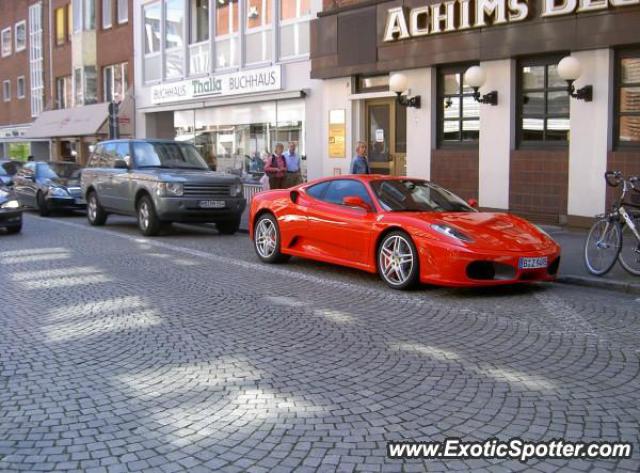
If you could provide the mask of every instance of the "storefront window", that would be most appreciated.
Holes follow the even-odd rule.
[[[56,79],[56,105],[58,109],[70,108],[72,101],[72,84],[71,75],[66,77],[61,77]]]
[[[518,99],[519,111],[519,140],[521,144],[539,144],[544,143],[567,144],[569,137],[569,117],[570,99],[566,90],[566,82],[560,78],[557,69],[557,65],[559,58],[555,56],[524,61],[519,64],[519,95]]]
[[[617,121],[617,137],[618,145],[627,146],[640,146],[640,50],[635,50],[625,51],[618,54],[617,69],[618,84],[617,85],[617,103],[616,107]]]
[[[83,92],[82,73],[82,69],[77,67],[74,71],[73,81],[74,99],[74,105],[77,106],[82,105],[83,101]]]
[[[473,98],[473,89],[464,83],[464,73],[469,65],[442,68],[438,72],[438,138],[441,145],[468,143],[477,143],[479,139],[480,119],[479,110],[479,103]]]
[[[209,15],[208,0],[190,0],[190,27],[189,40],[190,74],[203,74],[209,72],[209,57],[210,53],[209,42]]]
[[[255,64],[272,60],[272,46],[271,21],[272,0],[247,0],[246,5],[246,21],[245,26],[246,30],[245,35],[245,60],[246,64]]]
[[[165,77],[168,79],[183,77],[184,73],[184,0],[165,0],[165,10],[166,14],[165,31]]]
[[[240,54],[239,41],[239,30],[240,6],[238,0],[217,0],[216,7],[216,34],[215,41],[216,69],[223,69],[238,66]]]
[[[311,18],[311,4],[310,0],[278,0],[280,3],[280,37],[279,42],[280,58],[284,59],[308,54],[310,46],[309,31],[309,22]]]
[[[263,173],[264,161],[271,153],[277,143],[283,143],[286,150],[288,142],[295,142],[299,156],[304,156],[304,100],[286,100],[251,104],[174,112],[175,139],[179,141],[189,141],[193,143],[207,162],[218,170],[240,175],[245,182],[257,182]],[[302,164],[303,177],[306,175],[306,163],[303,159]]]
[[[102,0],[102,25],[103,29],[107,29],[112,27],[113,19],[113,8],[111,0]]]
[[[160,34],[161,6],[159,2],[145,5],[143,10],[144,20],[144,76],[146,81],[151,81],[160,79]]]

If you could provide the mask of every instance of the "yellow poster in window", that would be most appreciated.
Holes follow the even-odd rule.
[[[336,110],[331,110],[329,114],[329,158],[344,158],[346,154],[346,113],[344,109],[338,109]]]

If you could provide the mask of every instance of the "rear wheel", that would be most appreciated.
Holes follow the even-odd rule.
[[[585,266],[590,273],[599,276],[606,274],[612,267],[615,263],[621,248],[622,240],[622,236],[621,227],[619,222],[604,218],[595,222],[590,230],[585,243],[584,256]]]
[[[619,261],[622,267],[631,274],[636,276],[640,276],[640,241],[638,241],[630,227],[625,224],[622,234],[622,244],[620,252],[618,256]],[[635,216],[633,221],[638,232],[640,232],[640,216]]]
[[[386,284],[395,289],[408,289],[415,286],[419,279],[419,263],[417,250],[409,235],[402,231],[393,231],[385,236],[378,247],[378,271],[380,276]]]
[[[137,211],[138,225],[140,230],[144,236],[154,236],[158,235],[161,229],[162,225],[156,213],[154,205],[149,196],[145,195],[138,201]]]
[[[87,216],[89,223],[93,226],[100,226],[104,225],[107,219],[107,214],[103,207],[99,203],[96,192],[91,191],[87,197]]]
[[[280,252],[281,244],[280,230],[276,218],[271,214],[264,214],[256,220],[254,228],[254,247],[257,254],[261,261],[268,263],[279,263],[284,262],[289,259],[289,255],[285,255]]]
[[[50,214],[50,209],[47,202],[42,193],[43,192],[38,192],[36,199],[37,205],[37,209],[39,213],[40,216],[45,217],[49,216]]]
[[[227,235],[232,235],[236,233],[239,229],[240,225],[240,221],[239,217],[229,221],[225,221],[216,223],[216,227],[218,231],[222,234]]]

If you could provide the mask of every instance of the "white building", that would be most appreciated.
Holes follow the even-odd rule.
[[[296,142],[303,161],[303,174],[314,178],[321,174],[321,136],[315,131],[321,128],[322,117],[316,111],[322,107],[321,81],[310,80],[310,21],[321,8],[321,0],[136,0],[134,8],[134,33],[136,80],[136,113],[135,128],[137,137],[188,140],[194,142],[205,158],[219,170],[242,173],[247,181],[259,178],[263,154],[272,151],[276,143]]]

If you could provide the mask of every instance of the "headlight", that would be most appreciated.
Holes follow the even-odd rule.
[[[184,192],[184,187],[182,183],[167,183],[161,182],[157,184],[157,192],[159,196],[182,196]]]
[[[53,186],[48,189],[50,195],[54,197],[68,197],[68,193],[64,188],[58,187],[53,187]]]
[[[10,200],[0,205],[0,208],[7,209],[16,209],[20,207],[20,205],[18,201],[16,200]]]
[[[243,192],[243,188],[242,183],[239,182],[231,186],[230,194],[233,198],[234,197],[241,195]]]
[[[441,224],[432,224],[431,228],[437,232],[460,241],[467,242],[473,242],[473,239],[460,231],[454,228],[447,225]]]

